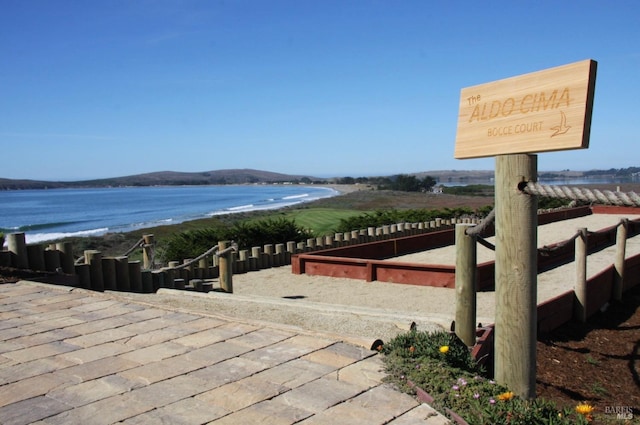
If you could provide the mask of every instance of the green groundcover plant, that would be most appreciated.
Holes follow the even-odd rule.
[[[496,425],[505,424],[516,425],[587,424],[592,421],[593,407],[587,404],[580,404],[574,409],[558,409],[554,403],[540,399],[528,400],[521,399],[507,388],[488,378],[482,368],[475,362],[466,346],[454,335],[445,331],[429,333],[414,330],[400,335],[382,346],[383,359],[388,375],[387,380],[408,393],[415,393],[415,387],[422,389],[434,398],[433,407],[442,412],[449,410],[460,416],[470,425]]]

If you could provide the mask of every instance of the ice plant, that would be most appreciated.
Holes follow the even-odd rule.
[[[581,403],[577,405],[575,409],[577,413],[584,416],[587,420],[587,421],[591,421],[592,417],[591,415],[594,409],[594,407],[587,403]]]
[[[511,400],[514,396],[514,393],[510,391],[508,391],[498,395],[498,399],[502,401],[507,401]]]
[[[449,346],[444,345],[446,346],[441,346],[439,349],[440,353],[445,354],[447,354],[449,350]]]

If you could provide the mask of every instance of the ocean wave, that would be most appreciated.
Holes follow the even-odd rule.
[[[100,228],[81,231],[73,232],[62,232],[42,233],[26,234],[25,237],[27,243],[38,243],[47,241],[56,240],[62,239],[70,237],[76,237],[99,236],[104,234],[108,232],[109,228]]]
[[[306,194],[294,195],[286,196],[282,198],[284,200],[295,199],[308,197],[309,195],[308,193],[304,193]]]
[[[255,206],[252,204],[249,204],[240,206],[233,207],[229,207],[224,210],[228,211],[247,210],[253,209]]]
[[[61,222],[56,222],[33,224],[29,224],[7,228],[1,228],[0,231],[7,233],[12,232],[29,232],[64,226],[79,224],[85,221],[59,221]]]

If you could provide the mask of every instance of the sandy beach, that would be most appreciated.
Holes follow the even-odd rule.
[[[297,327],[305,330],[334,334],[364,344],[377,338],[385,340],[407,330],[412,322],[416,322],[419,329],[448,329],[455,316],[455,293],[453,289],[428,287],[327,277],[292,274],[289,266],[236,275],[233,279],[234,294],[227,294],[215,291],[205,294],[162,289],[155,295],[126,294],[121,296],[152,304],[164,304],[176,308],[184,308],[249,321],[265,321],[287,327]],[[540,247],[571,238],[580,227],[594,231],[617,225],[622,218],[635,219],[640,216],[629,216],[598,214],[541,226],[538,230],[538,246]],[[575,272],[574,262],[538,275],[538,304],[573,288]],[[399,261],[414,262],[432,264],[455,264],[455,247],[451,246],[395,258]],[[495,311],[495,292],[480,292],[477,298],[477,321],[484,323],[493,323]],[[613,263],[615,256],[615,245],[588,257],[588,277],[592,276]],[[640,236],[627,240],[626,257],[640,254]],[[478,249],[478,262],[494,260],[494,252],[481,246]]]

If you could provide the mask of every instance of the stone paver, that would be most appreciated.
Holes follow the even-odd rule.
[[[48,425],[123,423],[129,425],[156,423],[187,424],[329,424],[352,424],[437,425],[446,423],[446,419],[428,406],[381,383],[384,375],[380,356],[366,348],[346,343],[336,338],[258,323],[247,324],[240,321],[119,301],[115,295],[21,282],[0,286],[0,423]]]
[[[389,425],[424,425],[425,423],[429,425],[447,425],[451,423],[448,419],[441,415],[434,409],[430,406],[426,404],[421,404],[421,405],[411,410],[390,422]]]

